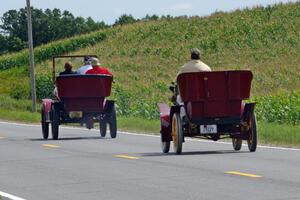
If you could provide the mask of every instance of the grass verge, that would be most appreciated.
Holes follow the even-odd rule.
[[[258,132],[259,142],[260,144],[277,145],[288,147],[300,147],[300,126],[298,125],[295,126],[291,125],[284,124],[270,123],[260,121],[259,123],[258,121]]]
[[[9,121],[13,121],[27,123],[39,123],[41,119],[40,113],[32,113],[28,111],[19,111],[0,109],[0,119]]]
[[[118,117],[118,126],[120,130],[128,131],[133,132],[153,133],[154,133],[158,134],[160,130],[160,121],[158,120],[146,120],[141,118],[131,117]]]
[[[124,131],[136,132],[151,133],[159,133],[160,128],[160,124],[159,120],[146,120],[141,118],[131,117],[118,117],[118,129]],[[41,117],[39,112],[33,113],[32,113],[28,111],[19,111],[3,109],[0,109],[0,119],[4,120],[11,121],[26,123],[36,123],[34,124],[40,123]]]
[[[300,147],[300,126],[298,125],[296,126],[284,124],[270,123],[259,121],[258,124],[258,130],[259,144],[276,145],[288,147]],[[148,133],[152,133],[159,134],[160,126],[159,120],[146,120],[141,118],[133,117],[118,117],[118,129],[124,131]],[[4,120],[21,122],[30,123],[36,123],[36,124],[40,122],[40,113],[32,113],[28,111],[15,111],[0,109],[0,119]]]

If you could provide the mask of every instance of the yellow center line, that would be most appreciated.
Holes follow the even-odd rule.
[[[229,171],[225,172],[225,174],[229,174],[234,175],[243,176],[253,178],[261,178],[263,177],[259,175],[246,173],[234,171]]]
[[[114,157],[128,159],[132,160],[136,160],[140,158],[139,157],[124,155],[114,155]]]
[[[48,148],[59,148],[61,146],[49,144],[44,144],[41,146]]]

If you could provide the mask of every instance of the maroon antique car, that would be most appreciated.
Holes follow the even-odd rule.
[[[237,151],[241,149],[243,140],[247,140],[249,152],[255,152],[257,145],[257,141],[256,120],[254,112],[255,103],[245,103],[245,100],[249,99],[251,87],[251,83],[253,76],[251,71],[222,71],[206,72],[186,73],[182,74],[177,77],[177,90],[182,100],[182,103],[175,103],[170,107],[166,104],[159,104],[160,114],[162,150],[164,153],[168,153],[170,148],[170,143],[172,140],[175,153],[180,154],[182,151],[182,146],[185,136],[203,138],[216,141],[220,139],[228,138],[232,138],[233,148]]]
[[[115,138],[117,134],[116,113],[114,101],[110,100],[106,100],[106,97],[110,96],[113,79],[113,77],[109,75],[82,75],[74,74],[59,76],[56,77],[55,68],[55,61],[59,58],[82,58],[85,56],[58,56],[53,58],[53,79],[57,89],[57,97],[53,99],[42,99],[41,120],[43,138],[48,140],[49,130],[49,124],[51,124],[52,136],[53,139],[58,139],[59,133],[59,125],[63,123],[79,123],[81,124],[86,123],[88,128],[94,127],[93,126],[94,121],[99,122],[100,132],[101,137],[105,137],[106,133],[107,125],[109,125],[111,138]],[[76,112],[81,115],[73,117],[69,114],[72,112]]]

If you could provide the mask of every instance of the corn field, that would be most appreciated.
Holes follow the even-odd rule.
[[[130,115],[152,119],[158,116],[156,102],[168,102],[169,93],[168,86],[174,79],[180,67],[189,60],[189,50],[194,47],[202,49],[202,60],[214,70],[241,69],[250,69],[254,75],[252,94],[253,98],[257,103],[257,117],[262,121],[295,124],[299,124],[300,58],[300,2],[295,3],[281,4],[264,7],[258,7],[251,9],[237,10],[230,13],[217,12],[207,17],[179,17],[147,22],[140,22],[123,26],[117,26],[98,32],[52,43],[35,49],[37,63],[45,62],[37,66],[37,76],[41,76],[46,73],[50,74],[49,66],[45,69],[45,64],[52,65],[48,59],[55,55],[59,55],[67,53],[78,54],[95,54],[99,56],[101,64],[113,72],[115,81],[112,98],[117,101],[118,113],[125,116]],[[0,57],[0,69],[9,69],[0,73],[0,78],[8,81],[1,81],[0,91],[9,95],[13,89],[10,82],[13,78],[27,80],[28,75],[14,74],[15,70],[9,68],[18,67],[22,68],[28,64],[26,51]],[[12,79],[5,79],[4,74],[12,75]]]

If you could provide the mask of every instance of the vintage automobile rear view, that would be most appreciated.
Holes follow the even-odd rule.
[[[56,140],[59,136],[59,124],[75,123],[86,124],[87,128],[92,128],[94,122],[98,122],[100,129],[100,135],[105,138],[106,134],[107,126],[109,126],[111,138],[116,138],[117,134],[117,125],[115,104],[113,100],[105,99],[111,95],[111,91],[113,79],[112,75],[88,75],[72,74],[60,76],[56,76],[56,59],[63,58],[82,58],[86,56],[61,56],[53,57],[53,80],[56,87],[56,97],[52,99],[42,99],[41,120],[43,138],[48,140],[49,130],[49,124],[51,124],[52,138]],[[80,114],[72,116],[71,113],[75,112]]]
[[[162,150],[164,153],[168,153],[170,148],[170,142],[173,141],[174,151],[179,155],[182,151],[182,145],[186,136],[208,139],[215,141],[226,138],[232,138],[233,148],[237,151],[241,149],[243,140],[247,140],[249,152],[255,152],[257,145],[257,139],[256,120],[254,111],[255,103],[244,102],[250,97],[251,83],[253,76],[251,71],[226,71],[204,72],[185,73],[181,74],[177,77],[177,88],[173,90],[182,102],[174,102],[174,105],[170,107],[166,104],[159,104],[160,114]]]

